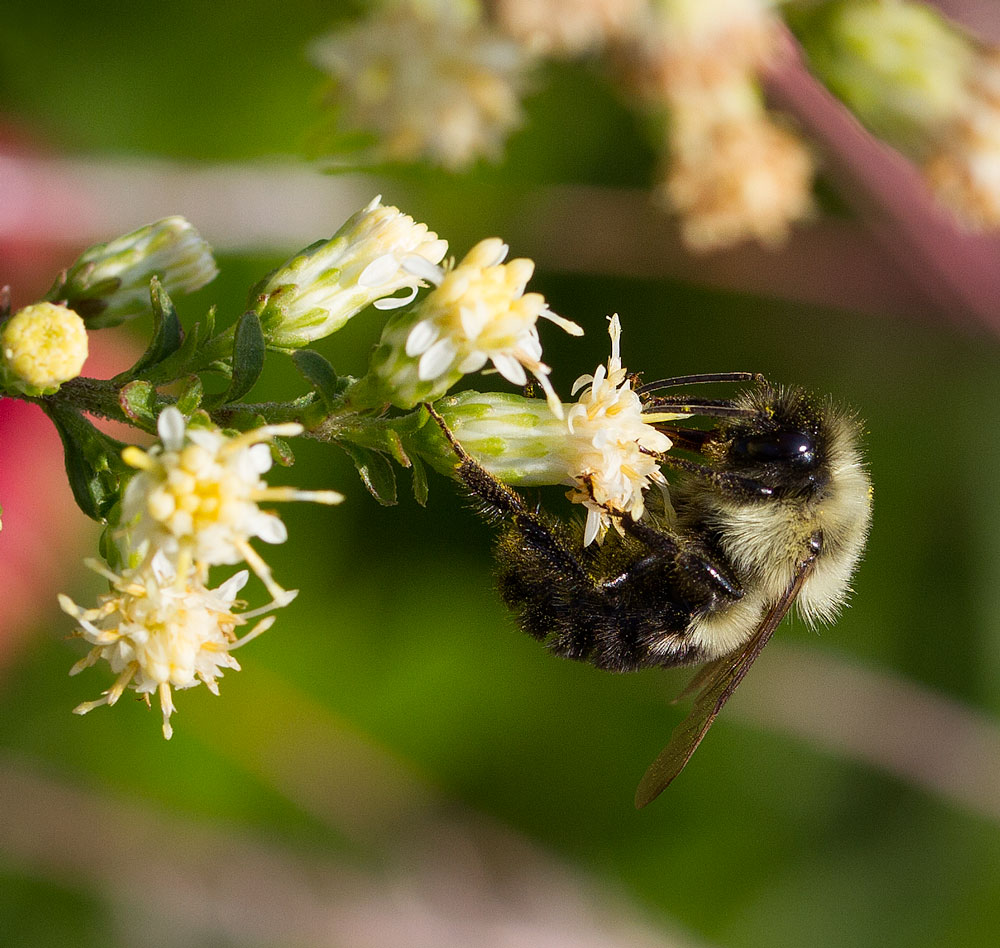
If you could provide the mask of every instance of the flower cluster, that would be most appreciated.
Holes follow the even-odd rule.
[[[586,508],[583,543],[602,543],[609,530],[646,516],[646,491],[667,488],[660,465],[672,442],[654,423],[678,416],[648,412],[620,358],[620,321],[610,319],[611,354],[606,364],[576,380],[571,404],[561,402],[542,351],[540,320],[578,337],[582,327],[552,311],[544,296],[527,288],[535,267],[529,258],[508,259],[509,247],[497,237],[480,240],[462,259],[444,259],[448,244],[423,224],[376,198],[350,218],[331,238],[310,245],[251,288],[249,309],[227,327],[216,330],[214,308],[203,322],[184,329],[167,289],[190,291],[215,272],[210,252],[183,220],[174,217],[86,251],[49,294],[61,298],[31,305],[10,316],[5,293],[0,295],[0,394],[37,401],[60,431],[75,499],[87,515],[107,525],[100,560],[87,564],[110,584],[92,608],[58,597],[89,650],[72,674],[105,661],[116,678],[99,698],[78,705],[77,714],[117,703],[127,690],[159,703],[164,737],[171,737],[175,692],[202,684],[215,694],[225,669],[239,669],[234,651],[272,625],[275,613],[298,594],[280,585],[255,543],[284,543],[288,531],[269,505],[293,500],[335,505],[343,499],[338,492],[267,485],[273,458],[291,459],[283,439],[303,433],[346,449],[371,493],[383,503],[395,502],[395,478],[389,458],[413,470],[416,497],[426,490],[421,460],[452,476],[467,451],[505,484],[566,485],[569,500]],[[147,279],[154,338],[134,365],[113,379],[69,381],[81,373],[90,331],[130,315],[140,306],[140,280]],[[392,310],[361,377],[340,376],[310,344],[331,335],[364,310]],[[247,405],[241,401],[264,371],[266,349],[290,355],[312,389],[286,401]],[[87,414],[130,422],[159,437],[151,447],[123,446],[91,424]],[[483,371],[530,390],[517,394],[447,393],[463,376]],[[253,608],[239,594],[252,576],[268,592],[268,602]],[[200,373],[223,374],[229,387],[208,394]],[[433,414],[443,418],[459,441],[428,420]],[[237,566],[228,579],[212,573]]]
[[[660,159],[652,193],[656,202],[678,217],[681,238],[693,251],[706,252],[753,240],[768,246],[781,246],[796,225],[815,216],[813,153],[791,121],[768,107],[763,90],[799,41],[814,72],[877,134],[918,162],[932,191],[970,228],[1000,227],[1000,112],[998,48],[974,40],[931,6],[915,0],[827,0],[806,4],[785,4],[774,0],[417,0],[391,0],[367,18],[342,27],[312,44],[311,59],[334,79],[330,102],[341,135],[332,148],[347,152],[361,131],[372,139],[371,158],[381,161],[426,161],[457,171],[481,157],[497,158],[507,135],[519,124],[526,75],[541,58],[603,57],[606,75],[660,132]]]
[[[102,596],[96,609],[84,609],[65,596],[59,598],[63,609],[79,622],[78,634],[93,646],[87,657],[73,668],[73,674],[104,658],[119,677],[101,699],[78,706],[81,714],[103,704],[114,704],[128,686],[146,697],[156,691],[160,702],[165,737],[171,737],[172,690],[191,687],[203,681],[214,693],[223,668],[240,668],[230,654],[233,648],[270,626],[270,617],[257,624],[246,637],[238,639],[234,630],[257,616],[288,604],[297,593],[278,586],[267,564],[248,542],[255,537],[269,543],[282,543],[288,535],[280,518],[258,506],[265,501],[308,501],[337,504],[343,497],[334,491],[301,491],[285,487],[269,488],[261,476],[271,467],[271,440],[302,433],[300,424],[266,426],[230,437],[215,428],[190,426],[177,408],[169,406],[160,413],[157,426],[160,442],[147,451],[134,447],[124,449],[123,461],[137,470],[123,496],[118,552],[125,566],[119,574],[96,567],[112,583],[112,592]],[[236,595],[249,577],[245,569],[214,590],[207,586],[210,567],[245,562],[262,582],[273,599],[265,608],[236,613]]]
[[[610,524],[620,529],[619,514],[625,513],[638,522],[644,514],[644,491],[653,484],[665,490],[666,483],[657,458],[672,447],[670,439],[651,425],[643,416],[643,406],[621,361],[620,352],[621,325],[617,314],[611,317],[609,327],[612,349],[607,366],[599,366],[593,375],[582,375],[573,386],[573,393],[580,391],[578,402],[566,413],[568,467],[574,482],[569,499],[588,508],[584,545],[603,537]]]
[[[475,3],[446,0],[397,0],[387,3],[360,24],[314,41],[310,51],[312,60],[334,80],[334,100],[342,112],[342,122],[348,129],[373,133],[378,141],[371,154],[375,160],[409,161],[424,159],[451,169],[461,169],[481,157],[498,158],[506,135],[521,123],[520,98],[533,57],[484,21]]]

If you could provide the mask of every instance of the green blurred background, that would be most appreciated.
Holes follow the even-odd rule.
[[[78,654],[50,587],[38,589],[34,636],[0,677],[0,822],[0,943],[6,946],[443,945],[996,946],[1000,934],[1000,570],[1000,447],[994,417],[1000,398],[997,339],[933,323],[801,306],[674,282],[539,271],[531,287],[588,330],[582,342],[542,334],[559,392],[607,357],[606,314],[622,314],[624,364],[650,377],[745,368],[845,399],[865,418],[876,499],[873,535],[849,611],[818,635],[789,620],[751,673],[760,705],[784,701],[767,683],[774,662],[815,652],[843,668],[868,670],[871,693],[846,692],[819,676],[812,684],[821,714],[847,707],[860,716],[859,732],[890,735],[882,762],[755,723],[737,695],[681,778],[646,811],[631,806],[635,785],[682,713],[668,704],[688,675],[661,671],[618,678],[553,658],[517,631],[492,590],[490,532],[439,477],[423,510],[401,482],[399,506],[382,508],[364,491],[345,456],[304,442],[295,468],[272,479],[342,489],[349,499],[336,510],[284,509],[292,541],[266,553],[280,581],[303,591],[272,631],[239,654],[245,671],[226,676],[217,699],[201,688],[178,694],[174,739],[163,742],[156,714],[129,700],[79,719],[68,711],[108,685],[103,668],[65,677]],[[332,3],[30,3],[7,2],[0,25],[0,105],[7,122],[57,154],[218,162],[303,154],[320,116],[319,77],[303,58],[306,41],[355,9]],[[528,102],[529,121],[510,143],[506,164],[456,177],[421,168],[379,174],[385,200],[430,223],[460,255],[478,238],[515,231],[526,193],[554,182],[644,188],[654,161],[645,129],[584,66],[553,68]],[[881,684],[904,681],[927,703],[925,781],[898,774]],[[213,301],[230,317],[240,312],[246,288],[294,248],[277,246],[271,254],[221,256],[222,277],[179,308],[192,321]],[[320,345],[339,371],[360,372],[380,326],[371,313]],[[87,603],[100,591],[100,581],[68,561],[58,588]],[[284,360],[272,355],[262,398],[301,384]]]

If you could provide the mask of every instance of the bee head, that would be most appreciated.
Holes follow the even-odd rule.
[[[826,482],[826,439],[822,422],[823,413],[807,394],[797,389],[779,389],[763,386],[745,394],[738,401],[747,413],[723,423],[717,430],[716,457],[725,468],[768,487],[775,496],[810,494]]]

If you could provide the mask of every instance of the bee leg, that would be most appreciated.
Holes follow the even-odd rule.
[[[657,456],[661,463],[674,469],[687,472],[707,481],[727,495],[742,498],[767,497],[773,494],[773,489],[754,479],[730,472],[723,471],[685,459],[666,454]]]
[[[693,547],[690,542],[681,544],[668,532],[653,528],[626,515],[621,518],[626,532],[640,541],[651,550],[654,557],[668,559],[674,563],[679,574],[686,575],[691,586],[704,586],[706,600],[715,600],[719,598],[732,601],[743,597],[742,586],[724,565],[722,559],[703,546]],[[643,564],[645,560],[640,560],[635,566]]]
[[[566,540],[557,534],[556,529],[539,509],[531,510],[517,492],[490,473],[464,449],[439,413],[429,404],[425,404],[426,409],[439,426],[454,450],[460,462],[456,470],[456,476],[474,498],[478,501],[480,514],[490,522],[506,516],[529,549],[552,569],[563,570],[577,581],[589,581],[585,570],[572,553]]]

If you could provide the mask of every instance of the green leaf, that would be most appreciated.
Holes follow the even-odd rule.
[[[238,400],[248,393],[257,381],[263,369],[266,345],[259,318],[254,311],[247,311],[241,317],[236,327],[233,346],[232,380],[229,388],[222,397],[222,403],[230,403]]]
[[[319,395],[325,407],[329,410],[336,403],[351,381],[350,377],[339,377],[328,360],[315,350],[307,349],[299,349],[292,354],[292,359],[298,369],[311,384]]]
[[[395,475],[391,464],[385,456],[373,450],[341,441],[339,443],[352,460],[365,486],[377,501],[386,506],[396,505],[397,500]]]
[[[200,406],[203,395],[203,385],[201,379],[196,375],[191,375],[187,380],[178,397],[177,406],[181,413],[187,417],[191,416]]]
[[[150,286],[153,315],[153,337],[146,351],[133,367],[121,376],[125,378],[136,378],[146,370],[156,366],[179,349],[184,341],[184,333],[175,308],[167,292],[154,275]]]
[[[288,440],[280,437],[274,437],[271,442],[271,446],[272,456],[277,464],[283,467],[291,467],[294,463],[294,455]]]
[[[141,427],[150,431],[154,430],[158,413],[156,405],[156,391],[153,385],[147,381],[141,380],[135,380],[124,386],[119,393],[119,403],[124,413]]]
[[[412,487],[414,496],[418,504],[425,507],[429,491],[427,474],[425,466],[417,455],[411,456],[412,476]]]
[[[128,469],[121,460],[123,444],[101,433],[75,410],[63,405],[48,403],[43,406],[56,428],[63,443],[66,469],[70,486],[77,504],[87,516],[99,522],[107,522],[109,513],[121,497],[122,476]]]

